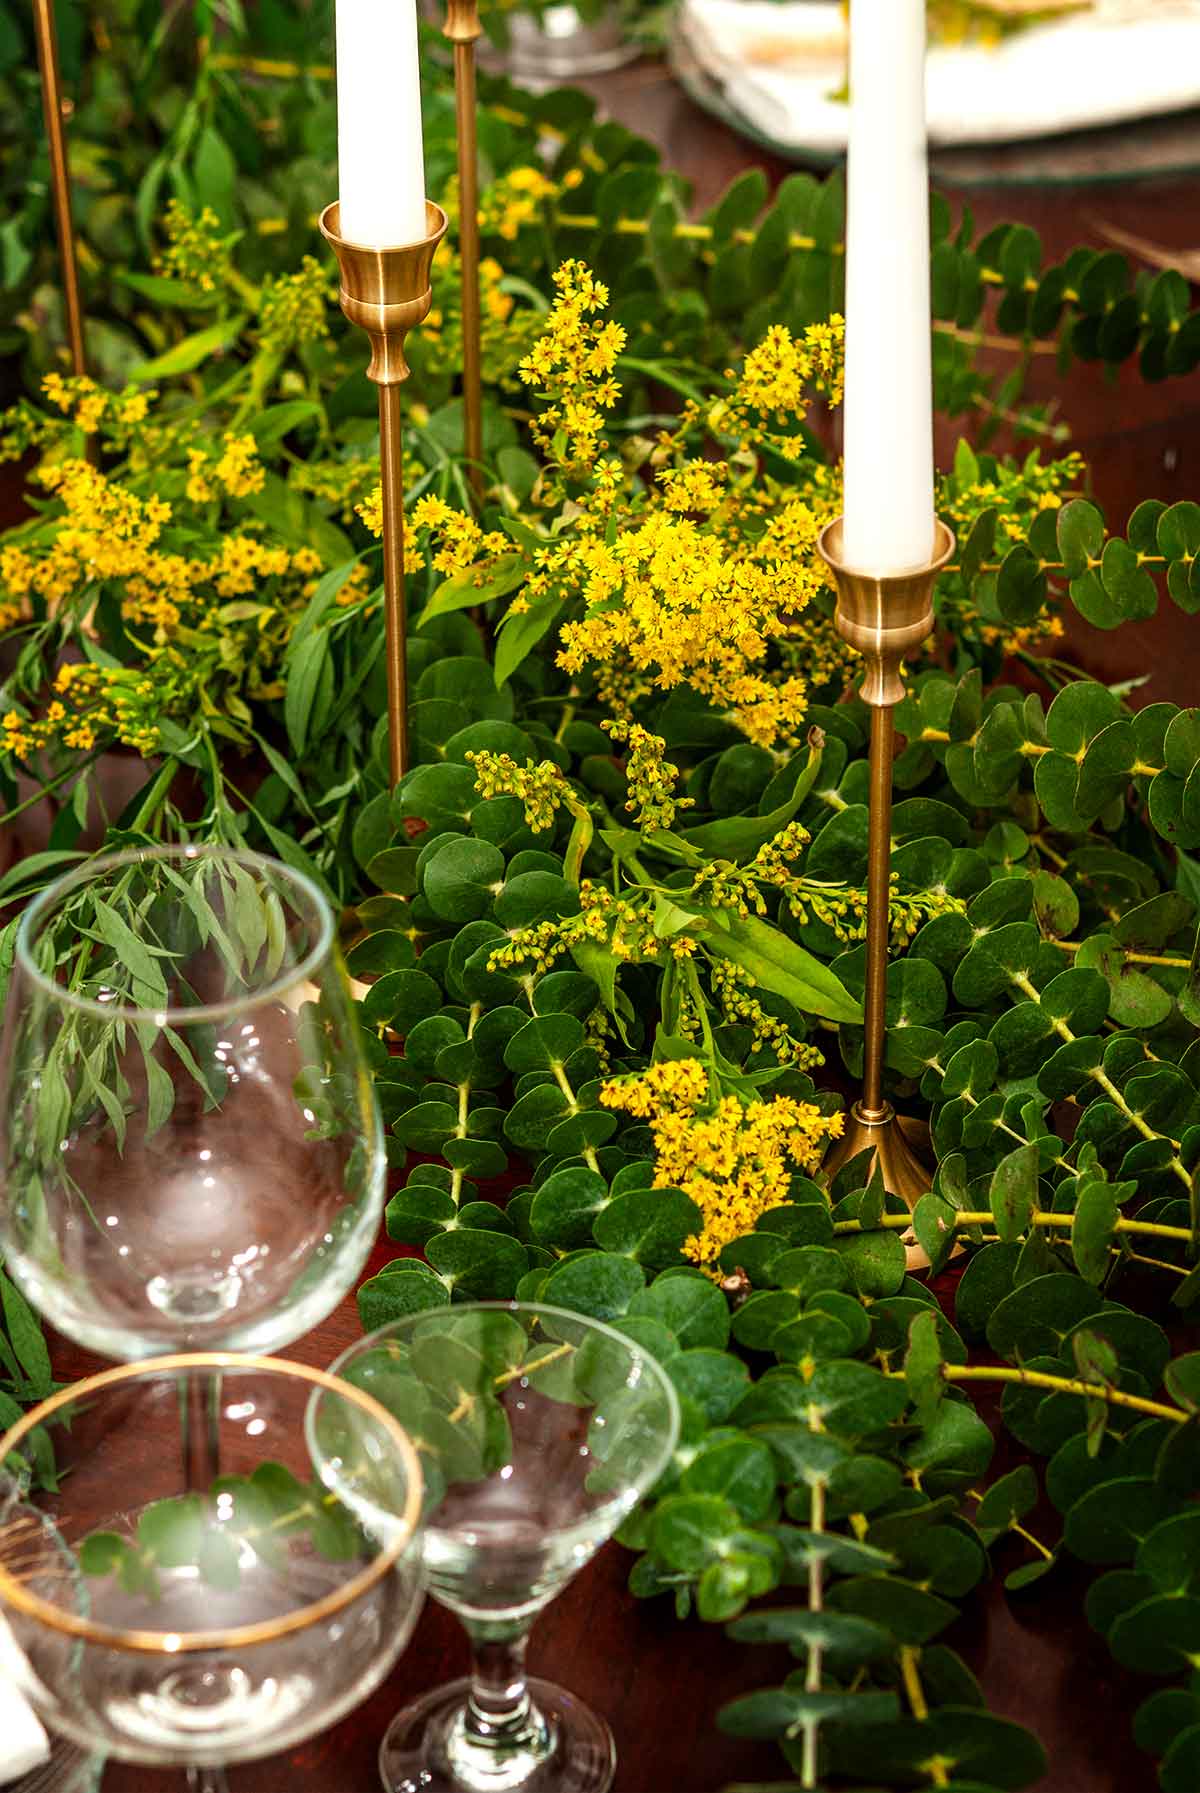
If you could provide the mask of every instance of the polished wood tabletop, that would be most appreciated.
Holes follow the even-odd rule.
[[[608,1717],[621,1755],[615,1793],[714,1793],[734,1781],[785,1781],[786,1769],[774,1746],[726,1740],[713,1726],[713,1712],[724,1700],[785,1675],[794,1664],[786,1653],[729,1645],[719,1628],[675,1620],[669,1601],[636,1602],[625,1587],[632,1557],[612,1543],[538,1621],[530,1652],[531,1670],[560,1681]],[[991,1708],[1036,1729],[1048,1749],[1052,1768],[1037,1793],[1129,1793],[1152,1784],[1154,1770],[1129,1742],[1129,1717],[1142,1692],[1116,1671],[1106,1648],[1081,1618],[1087,1575],[1065,1566],[1024,1595],[1008,1598],[996,1582],[947,1636],[981,1676]],[[1063,380],[1050,357],[1034,357],[1029,391],[1056,400],[1093,472],[1094,491],[1118,529],[1139,499],[1196,497],[1200,478],[1200,375],[1147,387],[1130,367],[1111,383],[1093,367],[1075,367]],[[980,151],[971,193],[947,192],[954,207],[968,199],[980,229],[1016,217],[1038,229],[1048,254],[1059,257],[1081,240],[1103,246],[1116,229],[1179,250],[1200,248],[1200,179],[1179,175],[1079,187],[1004,186],[1011,158],[996,154],[997,185],[986,185],[987,153]],[[465,1671],[466,1643],[456,1621],[430,1603],[405,1654],[377,1694],[339,1726],[286,1756],[234,1770],[233,1793],[262,1793],[285,1785],[298,1793],[373,1793],[377,1745],[390,1715],[403,1701]],[[673,83],[663,63],[650,60],[587,84],[610,114],[657,141],[666,164],[690,177],[701,210],[746,166],[762,165],[773,183],[789,170],[704,113]],[[1075,626],[1070,646],[1082,663],[1103,677],[1150,671],[1152,696],[1195,702],[1194,622],[1165,605],[1156,620],[1110,637]],[[287,1355],[325,1365],[360,1332],[352,1299]],[[113,1763],[106,1774],[106,1793],[177,1793],[181,1777]],[[64,1346],[57,1361],[61,1375],[80,1372],[82,1357]],[[944,424],[939,457],[947,460],[959,430]],[[1107,134],[1098,171],[1120,165]]]

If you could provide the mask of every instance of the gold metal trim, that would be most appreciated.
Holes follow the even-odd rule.
[[[431,271],[434,256],[448,225],[443,209],[426,200],[426,238],[408,245],[378,246],[353,243],[340,235],[340,208],[336,201],[321,213],[320,229],[338,259],[341,278],[339,300],[346,318],[366,331],[372,350],[367,375],[379,388],[379,404],[384,566],[385,645],[392,784],[408,770],[406,637],[407,621],[404,573],[404,506],[400,386],[410,373],[403,351],[407,332],[426,317],[432,304]]]
[[[400,1516],[397,1535],[367,1567],[336,1591],[279,1619],[222,1630],[182,1634],[110,1627],[68,1613],[32,1593],[0,1563],[0,1599],[52,1630],[115,1649],[148,1654],[176,1656],[259,1645],[308,1628],[353,1603],[390,1572],[414,1536],[422,1505],[422,1475],[418,1455],[409,1437],[385,1407],[363,1391],[325,1371],[284,1359],[234,1353],[194,1352],[141,1360],[99,1373],[66,1388],[28,1412],[0,1438],[0,1466],[31,1430],[84,1397],[120,1384],[183,1371],[249,1371],[288,1376],[326,1390],[360,1408],[390,1435],[405,1465],[408,1486],[404,1513]]]

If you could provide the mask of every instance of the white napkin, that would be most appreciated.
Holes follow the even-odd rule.
[[[1094,9],[1023,30],[990,49],[977,44],[931,45],[927,63],[927,111],[930,142],[941,144],[1000,141],[1043,136],[1169,112],[1200,104],[1200,0],[1099,0]],[[845,25],[840,5],[813,0],[681,0],[678,34],[704,71],[717,79],[733,108],[779,144],[833,153],[845,149],[849,109],[831,97],[845,77]]]
[[[50,1743],[43,1726],[19,1689],[19,1683],[28,1684],[32,1674],[27,1658],[16,1641],[6,1620],[0,1614],[0,1784],[16,1780],[50,1758]]]

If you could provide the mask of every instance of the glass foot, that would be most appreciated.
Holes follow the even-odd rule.
[[[526,1682],[536,1715],[531,1741],[487,1752],[469,1744],[463,1736],[461,1720],[471,1683],[466,1679],[447,1684],[403,1709],[391,1723],[380,1750],[380,1774],[387,1793],[542,1793],[608,1793],[615,1775],[616,1751],[608,1724],[565,1690],[533,1677]],[[539,1733],[545,1747],[536,1747]]]

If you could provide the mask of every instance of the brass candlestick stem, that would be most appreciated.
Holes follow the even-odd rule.
[[[53,0],[34,0],[34,22],[41,79],[44,118],[48,141],[53,203],[59,248],[68,341],[73,371],[78,377],[87,373],[83,317],[72,218],[69,163],[64,121],[64,106]]]
[[[463,350],[464,447],[469,467],[468,475],[477,503],[483,497],[481,359],[475,43],[482,33],[476,0],[448,0],[444,35],[453,46],[456,115]]]
[[[404,573],[404,494],[400,387],[410,371],[403,352],[408,331],[427,316],[432,302],[430,275],[434,255],[448,224],[441,207],[426,201],[426,238],[408,245],[374,247],[353,243],[341,236],[339,204],[329,205],[321,215],[320,229],[337,257],[341,275],[340,304],[348,320],[366,330],[372,350],[367,375],[379,388],[379,404],[384,572],[385,645],[392,782],[396,782],[408,770],[406,637],[407,620]]]
[[[843,558],[843,525],[840,517],[825,527],[818,548],[834,576],[837,589],[836,627],[844,639],[863,654],[866,670],[860,695],[872,708],[869,768],[869,817],[863,1093],[852,1109],[845,1132],[825,1162],[830,1175],[862,1151],[873,1150],[888,1192],[901,1198],[911,1209],[930,1186],[930,1174],[911,1144],[922,1129],[897,1114],[883,1093],[887,972],[889,954],[891,823],[893,779],[894,707],[905,694],[899,670],[904,657],[931,634],[934,622],[932,599],[935,577],[954,552],[955,536],[937,520],[933,557],[928,565],[896,575],[875,575],[848,567]],[[917,1248],[909,1250],[910,1267],[929,1262]]]

